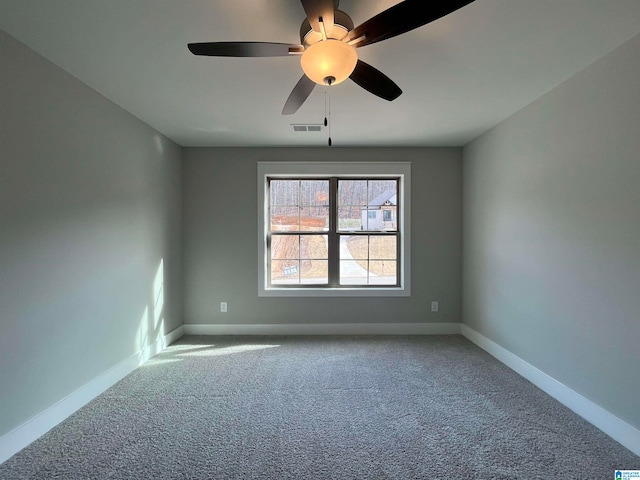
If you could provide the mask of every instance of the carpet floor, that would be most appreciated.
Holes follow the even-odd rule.
[[[283,337],[184,337],[0,466],[1,479],[414,479],[613,479],[615,469],[640,469],[640,458],[459,335],[443,336]]]

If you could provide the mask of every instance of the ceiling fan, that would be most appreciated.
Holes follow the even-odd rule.
[[[194,55],[232,57],[254,57],[301,56],[301,65],[304,72],[285,103],[282,114],[287,115],[295,113],[305,101],[316,85],[335,85],[349,78],[364,89],[385,100],[392,101],[402,94],[402,90],[389,78],[377,69],[358,59],[356,48],[372,44],[410,31],[445,16],[475,0],[441,0],[437,2],[420,0],[404,0],[355,27],[349,15],[337,9],[339,0],[300,0],[307,16],[300,28],[301,44],[293,44],[266,42],[219,42],[189,43],[188,48]]]

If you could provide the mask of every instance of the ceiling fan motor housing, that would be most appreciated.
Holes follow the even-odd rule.
[[[340,10],[335,10],[334,15],[334,25],[332,29],[326,32],[327,38],[330,39],[343,40],[354,27],[353,21],[349,15]],[[306,48],[317,43],[322,40],[322,34],[313,30],[310,25],[308,19],[304,19],[300,28],[300,43]]]

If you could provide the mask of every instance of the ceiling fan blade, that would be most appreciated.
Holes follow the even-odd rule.
[[[322,18],[325,30],[328,34],[333,29],[334,23],[334,0],[301,0],[301,1],[309,22],[314,31],[321,32],[319,18]]]
[[[388,77],[377,69],[362,61],[358,60],[355,68],[349,78],[366,90],[379,97],[389,101],[393,101],[402,94],[402,90]]]
[[[298,82],[292,91],[287,100],[282,111],[282,115],[289,115],[295,113],[306,100],[314,88],[317,83],[314,82],[305,75],[303,75]]]
[[[362,39],[352,45],[356,47],[360,47],[381,41],[407,32],[443,17],[473,2],[475,0],[441,0],[437,2],[426,2],[422,0],[405,0],[395,5],[366,21],[349,32],[349,38],[353,40]]]
[[[203,43],[189,43],[187,48],[195,55],[231,57],[265,57],[288,56],[294,53],[302,53],[305,48],[301,45],[266,42],[207,42]]]

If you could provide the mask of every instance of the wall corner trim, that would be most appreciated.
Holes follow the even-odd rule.
[[[190,335],[424,335],[447,334],[460,334],[461,323],[327,323],[323,324],[184,324],[184,335]]]
[[[461,324],[461,334],[498,360],[528,380],[551,396],[637,455],[640,455],[640,430],[631,425],[560,382],[468,326]]]
[[[118,363],[84,385],[0,438],[0,463],[4,462],[47,432],[109,388],[132,372],[146,361],[159,353],[176,340],[183,336],[184,332],[183,327],[180,326],[149,345]]]

